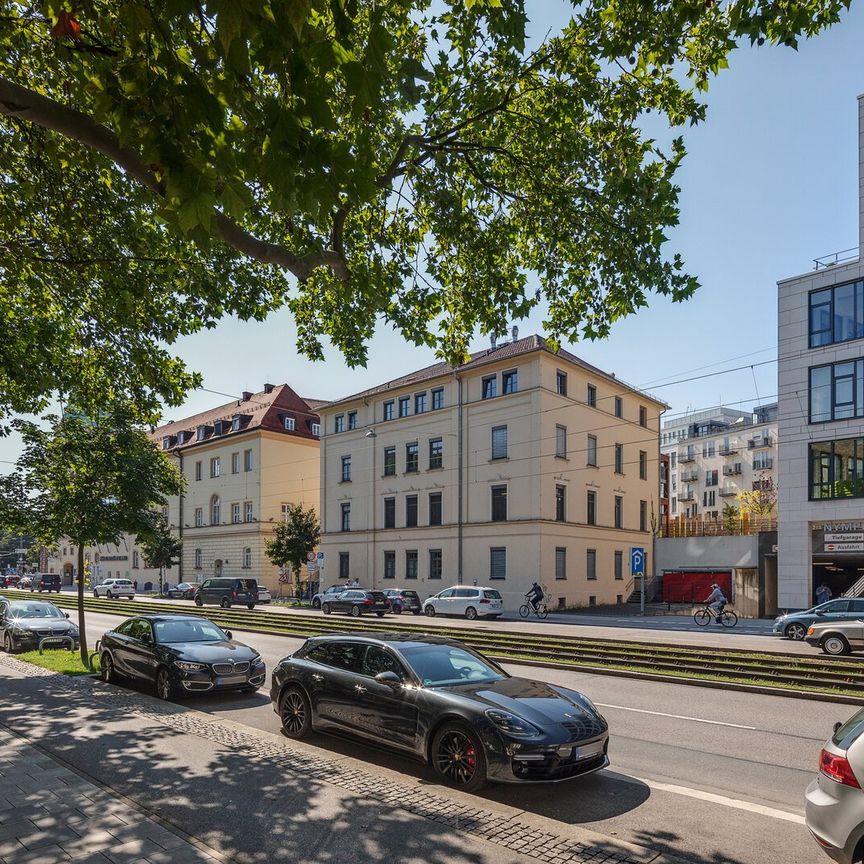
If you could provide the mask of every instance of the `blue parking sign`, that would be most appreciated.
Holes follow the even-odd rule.
[[[631,547],[631,554],[630,558],[631,566],[631,575],[640,575],[645,573],[645,550],[641,547]]]

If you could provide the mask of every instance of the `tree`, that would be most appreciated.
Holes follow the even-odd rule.
[[[184,485],[177,469],[134,422],[131,411],[115,406],[92,420],[77,411],[45,418],[46,426],[18,419],[13,424],[23,439],[24,450],[12,475],[0,479],[0,490],[12,504],[3,512],[8,522],[3,528],[28,532],[46,546],[55,546],[60,537],[69,537],[77,547],[78,597],[78,619],[82,661],[89,666],[84,611],[85,546],[117,542],[124,531],[142,537],[152,537],[157,523],[155,509],[167,503],[167,496],[181,494]]]
[[[725,532],[730,535],[739,533],[740,529],[740,516],[738,508],[734,505],[729,503],[724,503],[722,514],[722,523]]]
[[[302,505],[288,505],[285,521],[275,526],[273,539],[267,541],[265,545],[266,554],[274,565],[281,567],[290,567],[294,577],[295,584],[299,587],[301,569],[307,560],[308,553],[314,551],[320,540],[320,525],[315,508],[304,509]]]
[[[146,560],[150,566],[159,567],[159,594],[163,594],[164,569],[172,567],[180,561],[182,553],[182,541],[173,535],[164,518],[159,517],[155,522],[149,535],[142,538],[142,549]]]
[[[771,476],[764,472],[753,482],[753,489],[740,492],[736,497],[740,504],[740,512],[760,516],[768,516],[774,511],[777,501],[777,488]]]
[[[591,0],[573,4],[570,22],[536,45],[526,42],[526,0],[158,0],[0,1],[0,241],[4,289],[0,294],[0,401],[7,410],[40,411],[51,391],[75,392],[85,408],[116,395],[133,399],[145,415],[156,414],[160,400],[176,405],[195,378],[165,347],[228,313],[254,319],[287,304],[298,322],[300,351],[320,359],[325,336],[355,365],[365,362],[367,342],[378,320],[457,363],[474,331],[497,333],[541,304],[549,306],[545,328],[551,340],[604,337],[614,321],[645,306],[652,292],[683,301],[698,287],[679,256],[664,249],[668,230],[678,223],[677,172],[685,152],[683,138],[664,134],[703,121],[707,111],[700,95],[742,41],[792,46],[838,21],[851,0]]]

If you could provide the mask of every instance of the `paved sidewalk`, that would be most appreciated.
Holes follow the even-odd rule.
[[[131,802],[116,797],[17,735],[0,725],[0,860],[5,864],[53,864],[74,860],[80,864],[190,864],[223,860],[221,855],[200,843],[196,845],[148,817]]]

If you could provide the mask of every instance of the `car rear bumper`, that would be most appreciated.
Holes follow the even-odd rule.
[[[861,790],[836,784],[830,780],[817,777],[808,786],[805,795],[805,820],[807,828],[824,853],[841,864],[852,864],[857,838],[854,832],[860,829],[859,821]]]

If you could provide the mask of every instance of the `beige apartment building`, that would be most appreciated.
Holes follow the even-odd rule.
[[[315,409],[319,401],[300,398],[288,385],[266,384],[260,393],[243,392],[242,397],[208,411],[158,427],[152,434],[155,443],[175,460],[186,482],[185,495],[172,498],[163,512],[173,532],[182,540],[182,562],[164,575],[167,583],[198,582],[213,576],[251,576],[272,589],[278,586],[279,571],[265,555],[265,544],[289,503],[319,509],[319,419]],[[95,580],[117,575],[139,581],[139,591],[147,584],[158,587],[158,570],[147,568],[143,553],[133,537],[123,536],[119,544],[86,550]],[[55,572],[63,572],[70,583],[77,565],[72,544],[61,540],[59,554],[48,562]]]
[[[158,589],[159,575],[158,568],[150,568],[147,564],[144,552],[134,536],[123,534],[117,544],[103,544],[93,547],[85,547],[85,559],[90,562],[92,583],[109,578],[127,578],[138,582],[139,590],[154,590]],[[77,568],[77,547],[67,538],[63,538],[56,549],[47,551],[46,573],[61,573],[63,585],[72,585]],[[171,571],[166,571],[165,581],[176,583],[176,567]]]
[[[460,368],[440,363],[321,407],[322,549],[327,557],[322,586],[350,577],[369,587],[415,587],[423,598],[455,583],[487,585],[500,589],[507,608],[515,608],[534,580],[540,578],[558,607],[587,606],[625,601],[631,590],[630,547],[645,548],[647,573],[652,572],[652,529],[659,515],[659,422],[665,405],[565,351],[553,352],[542,337],[530,336],[477,352]]]

